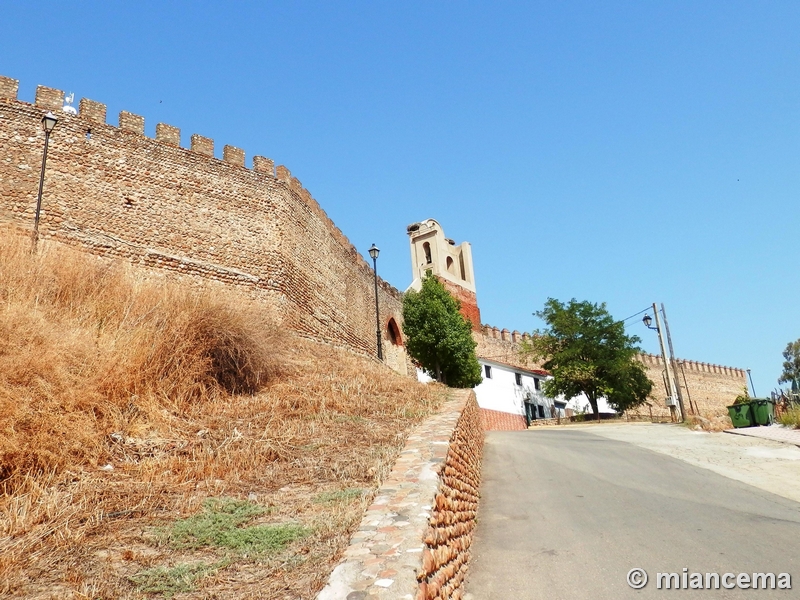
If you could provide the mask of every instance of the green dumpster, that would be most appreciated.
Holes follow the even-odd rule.
[[[757,399],[750,402],[751,410],[753,414],[755,423],[759,425],[771,425],[774,421],[774,402],[770,399]]]
[[[753,415],[750,403],[740,403],[728,407],[729,415],[735,428],[739,428],[750,427],[756,424]]]

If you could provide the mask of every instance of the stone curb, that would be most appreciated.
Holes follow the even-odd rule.
[[[725,430],[726,433],[752,437],[795,445],[800,446],[800,430],[786,427],[779,425],[774,425],[765,427],[755,427]]]
[[[416,427],[409,436],[390,474],[381,486],[372,505],[368,508],[357,531],[353,535],[343,559],[330,575],[327,585],[317,596],[317,600],[360,600],[365,599],[410,600],[426,596],[425,579],[429,569],[423,569],[423,553],[430,554],[430,548],[424,541],[439,519],[436,504],[444,487],[442,480],[451,461],[450,452],[452,443],[457,436],[463,413],[477,414],[477,404],[472,390],[453,390],[440,411]],[[462,580],[468,554],[466,550],[460,561],[463,565],[458,584]],[[480,431],[480,447],[470,454],[480,457],[482,448],[482,431]],[[475,434],[468,439],[478,439]]]

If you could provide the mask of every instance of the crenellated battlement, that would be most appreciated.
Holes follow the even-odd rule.
[[[714,373],[724,375],[739,377],[744,377],[747,372],[743,369],[696,361],[686,360],[677,358],[676,360],[679,366],[686,370],[701,373]],[[648,353],[642,353],[638,356],[642,362],[647,365],[660,366],[664,364],[661,356]]]
[[[510,331],[506,328],[502,329],[485,324],[484,323],[481,327],[480,335],[493,339],[510,342],[515,344],[524,340],[526,341],[530,339],[530,334],[526,333],[520,333],[518,330]]]
[[[273,178],[285,185],[305,203],[315,215],[324,220],[340,244],[355,257],[364,258],[344,234],[321,207],[319,203],[292,173],[283,165],[276,166],[272,159],[258,155],[252,156],[252,167],[248,169],[244,150],[230,145],[224,145],[222,159],[217,159],[214,155],[214,140],[199,134],[191,134],[189,148],[182,148],[180,128],[164,123],[157,123],[155,139],[145,135],[145,117],[124,110],[119,112],[117,129],[127,133],[132,133],[162,144],[205,156],[211,160],[250,170],[260,175]],[[65,94],[63,90],[37,85],[34,106],[59,113],[59,118],[65,116],[87,121],[87,133],[94,127],[102,126],[115,128],[107,123],[107,105],[87,98],[80,98],[78,114],[74,116],[63,113]],[[12,101],[29,104],[18,100],[19,81],[11,78],[0,75],[0,101]],[[383,287],[399,292],[383,281]]]
[[[107,123],[107,106],[100,102],[86,98],[80,98],[77,117],[97,125],[114,126]],[[61,113],[64,106],[65,93],[61,90],[44,86],[37,85],[34,106]],[[117,128],[123,131],[145,136],[145,117],[124,110],[119,112]],[[157,123],[155,141],[175,147],[181,147],[181,129],[165,123]],[[191,134],[189,151],[205,155],[215,160],[219,160],[214,157],[214,140],[197,134]],[[11,78],[0,76],[0,100],[10,100],[19,102],[18,97],[19,81]],[[245,167],[245,151],[231,145],[224,145],[222,161],[236,166]],[[270,159],[254,155],[252,169],[275,177],[274,162]],[[303,189],[299,182],[292,187]]]

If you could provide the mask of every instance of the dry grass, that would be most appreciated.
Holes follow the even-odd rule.
[[[227,291],[188,291],[174,283],[142,280],[121,266],[51,245],[32,258],[26,240],[0,231],[0,596],[43,598],[139,598],[149,596],[133,582],[143,573],[178,574],[191,580],[195,591],[176,592],[176,598],[312,598],[327,576],[379,481],[387,473],[410,428],[443,400],[442,388],[419,385],[366,358],[277,332],[246,299]],[[258,556],[230,556],[218,548],[176,549],[156,533],[167,525],[200,513],[207,498],[247,499],[267,509],[254,525],[295,523],[310,533],[281,550]]]

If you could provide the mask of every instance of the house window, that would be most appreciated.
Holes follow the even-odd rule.
[[[534,378],[534,386],[535,390],[539,391],[541,388],[540,380],[538,378]]]
[[[517,386],[521,386],[522,384],[522,375],[519,373],[515,373],[515,382]]]
[[[430,245],[427,241],[423,245],[424,254],[425,254],[426,263],[428,264],[432,263],[432,258]]]
[[[484,368],[485,378],[492,378],[492,369],[490,365],[484,365]]]

